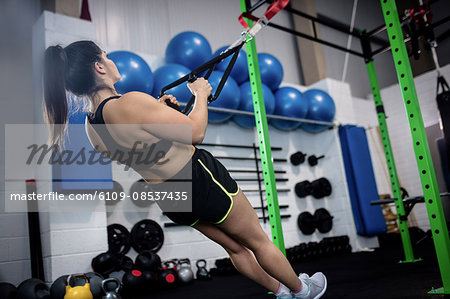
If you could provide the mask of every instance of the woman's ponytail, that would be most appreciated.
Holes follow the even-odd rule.
[[[61,46],[52,46],[47,48],[45,52],[44,69],[44,83],[45,115],[48,122],[51,126],[50,133],[50,141],[54,144],[62,145],[67,124],[68,118],[68,104],[66,96],[66,88],[65,83],[66,77],[67,57],[65,51]]]

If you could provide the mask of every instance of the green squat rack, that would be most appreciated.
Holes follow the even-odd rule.
[[[400,262],[415,262],[421,259],[415,259],[412,246],[408,227],[407,216],[404,205],[394,158],[393,154],[386,121],[386,115],[383,107],[383,103],[381,97],[380,90],[376,74],[373,60],[371,58],[368,62],[366,59],[366,65],[368,73],[374,101],[378,118],[379,127],[380,131],[390,179],[393,196],[396,209],[399,228],[404,252],[405,260]]]
[[[357,33],[349,29],[343,24],[335,20],[320,19],[287,6],[285,10],[310,21],[315,35],[310,35],[271,23],[267,25],[311,41],[317,42],[336,49],[364,58],[374,99],[389,174],[404,252],[404,262],[412,263],[419,260],[414,257],[407,221],[408,212],[405,208],[401,194],[399,182],[387,126],[386,119],[373,60],[373,56],[392,49],[393,56],[400,86],[404,100],[409,123],[418,167],[431,227],[443,284],[442,288],[429,292],[433,294],[450,294],[450,243],[435,173],[427,140],[411,69],[395,0],[380,0],[386,25],[375,29],[368,33],[364,31]],[[267,122],[261,85],[255,42],[252,40],[247,43],[247,57],[254,104],[255,116],[259,142],[265,187],[268,203],[272,236],[274,242],[284,253],[285,251],[272,162]],[[328,41],[322,40],[316,33],[316,27],[317,23],[360,39],[363,52],[356,51]],[[389,36],[389,44],[374,35],[379,32],[386,28]],[[246,0],[240,0],[242,12],[246,12],[250,2]],[[383,46],[372,52],[370,48],[370,43],[375,43]],[[449,20],[445,19],[434,23],[432,28],[442,25]]]
[[[443,285],[440,289],[429,292],[435,294],[450,294],[450,243],[449,236],[437,183],[435,172],[428,144],[423,121],[415,87],[414,80],[404,39],[396,4],[394,0],[381,0],[381,4],[394,61],[398,79],[408,118],[418,168],[431,228]]]
[[[415,259],[412,246],[407,219],[407,213],[404,206],[401,190],[390,140],[383,103],[381,97],[379,85],[375,69],[370,41],[368,34],[362,30],[360,39],[361,41],[361,46],[364,56],[372,93],[377,115],[387,166],[396,210],[399,229],[404,252],[404,260],[400,262],[413,262],[420,261],[420,259]]]
[[[281,222],[279,206],[274,171],[273,166],[271,149],[268,130],[268,124],[266,115],[263,95],[255,39],[246,42],[246,48],[250,81],[251,85],[254,108],[256,127],[258,134],[258,141],[261,159],[266,196],[269,215],[269,220],[271,227],[272,239],[275,245],[285,254],[285,249],[283,233]],[[247,5],[246,0],[240,0],[241,9],[242,13],[247,11]],[[247,18],[247,22],[251,27],[253,22]]]

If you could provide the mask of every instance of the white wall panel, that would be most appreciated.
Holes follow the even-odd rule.
[[[210,44],[213,52],[224,45],[228,45],[239,38],[242,28],[237,19],[240,14],[240,8],[239,1],[206,0],[153,0],[149,1],[141,0],[122,1],[118,0],[100,0],[89,3],[93,22],[96,26],[97,41],[103,46],[108,46],[113,48],[141,52],[164,57],[166,47],[172,37],[183,31],[197,31],[206,37]],[[284,77],[286,81],[299,84],[299,67],[297,63],[296,52],[293,36],[269,27],[258,33],[256,40],[258,51],[270,53],[279,59],[284,69]],[[289,15],[285,12],[281,12],[273,19],[274,23],[290,27]],[[262,13],[260,8],[255,14]]]

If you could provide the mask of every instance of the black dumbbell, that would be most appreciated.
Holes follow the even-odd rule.
[[[319,199],[331,195],[332,191],[332,187],[330,182],[325,177],[317,179],[312,182],[311,183],[311,194],[314,198]]]
[[[296,166],[301,164],[304,163],[306,155],[300,151],[298,151],[290,156],[290,160],[293,165]]]
[[[310,213],[306,211],[299,214],[297,221],[298,228],[300,229],[302,233],[306,235],[310,235],[313,234],[316,228],[316,225],[314,216]]]
[[[304,235],[309,235],[313,234],[317,227],[320,233],[325,233],[329,232],[332,228],[332,220],[333,218],[327,210],[323,208],[319,208],[313,215],[306,211],[299,214],[297,221],[298,227]]]
[[[319,160],[325,157],[326,156],[322,155],[318,157],[314,155],[312,155],[308,157],[308,164],[312,167],[316,166],[318,164],[318,160]]]
[[[315,218],[316,227],[320,233],[328,233],[332,228],[333,222],[333,218],[327,210],[323,208],[318,208],[315,212],[313,217]]]

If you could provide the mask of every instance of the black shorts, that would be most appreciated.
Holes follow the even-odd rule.
[[[239,187],[235,180],[230,175],[224,166],[210,153],[203,149],[196,148],[192,158],[192,212],[165,212],[166,216],[174,222],[180,224],[192,226],[201,220],[216,224],[223,222],[226,218],[231,210],[233,205],[233,196],[236,196],[239,191]]]

